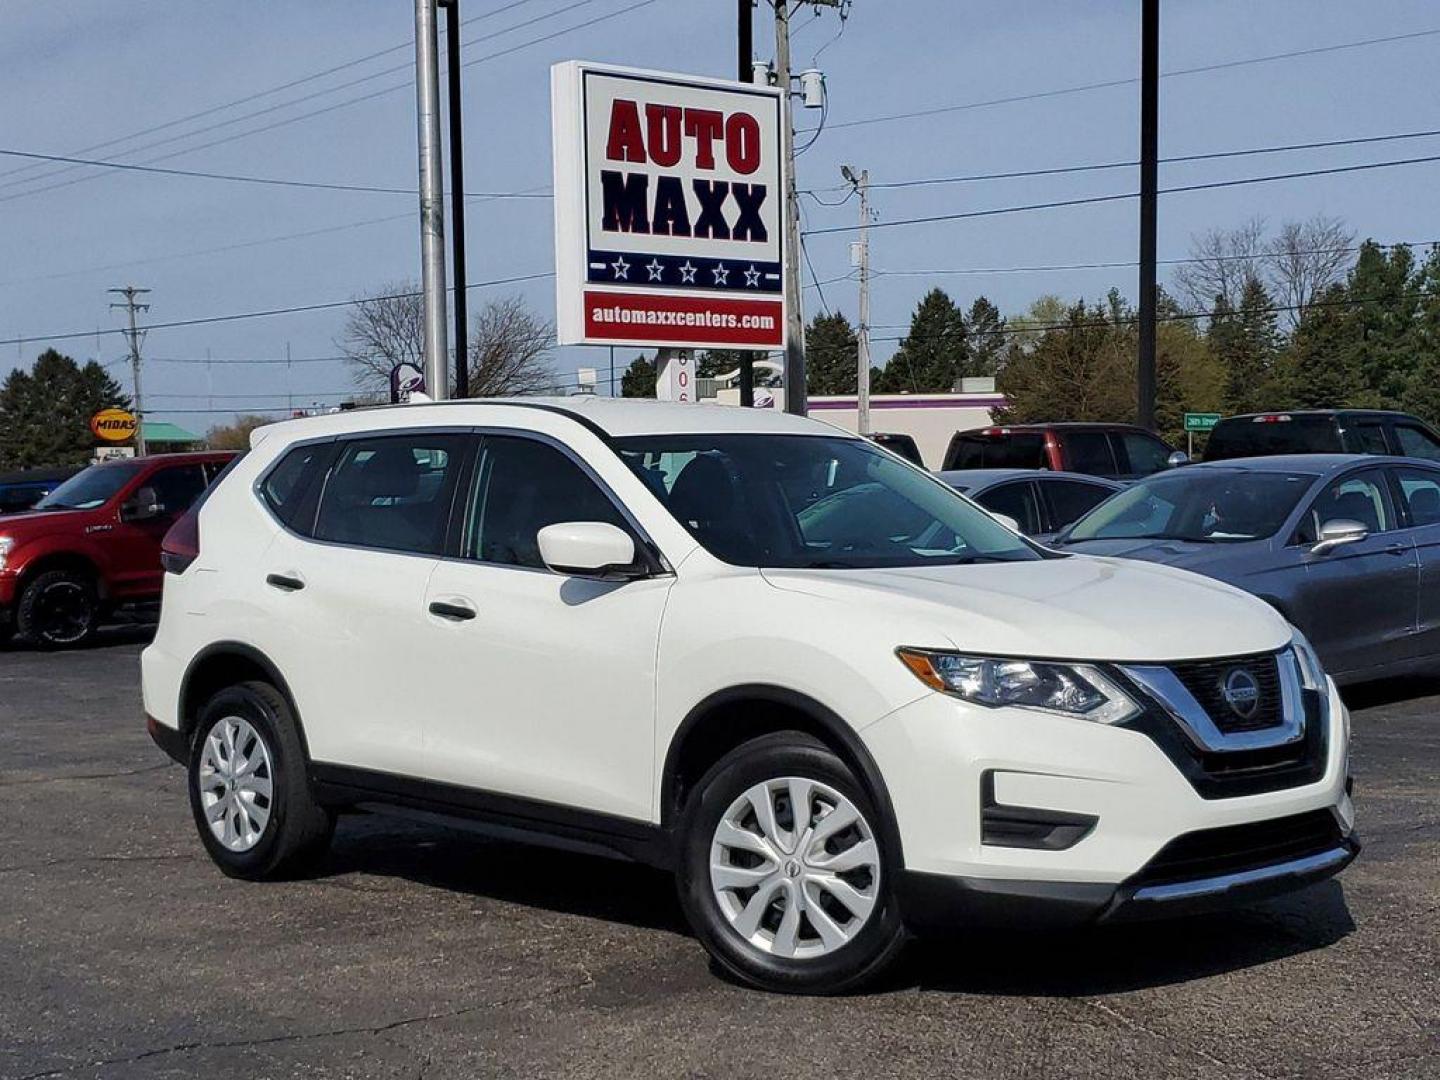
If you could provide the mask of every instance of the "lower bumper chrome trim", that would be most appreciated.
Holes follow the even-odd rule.
[[[1353,857],[1353,849],[1343,846],[1338,847],[1309,856],[1255,869],[1190,881],[1141,887],[1134,892],[1132,900],[1138,902],[1163,902],[1218,895],[1232,889],[1291,876],[1314,874],[1342,865]]]

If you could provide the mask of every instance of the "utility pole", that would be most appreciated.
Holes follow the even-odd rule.
[[[859,323],[857,337],[857,433],[863,435],[871,434],[870,411],[870,323],[869,251],[868,232],[869,217],[868,196],[868,170],[862,170],[857,177],[851,166],[842,166],[842,175],[854,185],[859,197],[859,238],[858,242],[859,298]]]
[[[427,395],[435,401],[449,398],[443,191],[438,74],[438,49],[436,0],[415,0],[416,40],[416,79],[423,306],[423,347]]]
[[[150,304],[137,302],[137,297],[147,294],[152,290],[130,286],[108,289],[109,293],[124,295],[124,303],[110,303],[111,308],[126,308],[128,313],[128,332],[134,396],[134,408],[137,422],[135,440],[137,457],[145,457],[147,450],[144,431],[144,417],[142,394],[140,339],[136,321],[137,312],[148,312]]]
[[[1139,301],[1138,384],[1137,421],[1140,426],[1153,430],[1155,426],[1157,305],[1158,113],[1159,49],[1159,0],[1143,0],[1142,16],[1140,178]]]
[[[446,37],[449,154],[451,189],[451,209],[452,265],[454,280],[454,312],[456,383],[456,396],[463,399],[469,396],[468,331],[468,287],[465,244],[465,200],[461,69],[461,25],[460,0],[438,0],[446,13],[445,33]]]
[[[804,321],[801,303],[799,214],[795,168],[793,114],[791,98],[789,0],[771,0],[775,14],[776,57],[775,62],[777,84],[782,92],[782,163],[785,193],[784,216],[785,300],[787,312],[787,341],[783,363],[787,413],[803,416],[807,413],[806,368],[804,345]]]
[[[737,79],[742,82],[754,82],[752,0],[737,0]],[[739,388],[740,406],[745,407],[754,407],[754,353],[750,351],[741,351],[739,366]]]

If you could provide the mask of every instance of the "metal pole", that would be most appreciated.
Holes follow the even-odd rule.
[[[868,212],[868,170],[862,170],[858,182],[860,213],[859,243],[860,248],[859,283],[859,306],[857,392],[857,433],[864,435],[871,434],[870,407],[870,305]]]
[[[807,411],[806,371],[804,345],[804,327],[799,271],[800,249],[797,187],[795,179],[793,117],[790,87],[790,56],[788,0],[774,0],[776,47],[776,79],[782,93],[782,163],[785,198],[784,212],[785,220],[785,294],[787,313],[787,342],[784,355],[784,379],[787,413],[804,416]]]
[[[454,280],[454,306],[456,396],[463,399],[469,396],[468,315],[468,286],[465,243],[465,201],[460,38],[461,21],[460,0],[439,0],[446,12],[447,78],[449,153],[452,219],[451,223],[452,265]]]
[[[1142,29],[1140,196],[1138,389],[1137,418],[1142,427],[1154,429],[1156,421],[1157,246],[1159,21],[1159,0],[1143,0]]]
[[[427,394],[435,401],[449,398],[443,194],[438,77],[438,60],[436,0],[415,0],[417,125],[420,195],[424,362]]]
[[[122,288],[111,288],[108,292],[122,294],[125,298],[125,304],[112,303],[110,308],[125,307],[128,312],[128,333],[134,392],[134,407],[137,422],[135,440],[137,457],[144,457],[148,453],[144,432],[144,419],[141,371],[141,357],[136,317],[137,311],[148,311],[151,305],[136,303],[136,296],[150,293],[149,289],[127,286]]]
[[[737,79],[742,82],[752,82],[754,77],[753,64],[753,29],[752,14],[753,0],[737,0]],[[754,353],[750,351],[741,351],[739,363],[739,397],[741,407],[754,407]]]

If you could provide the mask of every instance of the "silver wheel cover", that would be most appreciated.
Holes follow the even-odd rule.
[[[226,716],[213,725],[203,741],[198,769],[198,788],[205,819],[215,839],[228,850],[239,853],[251,850],[264,835],[273,807],[273,771],[269,750],[259,732],[246,720],[237,716]]]
[[[731,928],[753,948],[780,958],[810,959],[830,954],[855,938],[869,921],[879,897],[881,871],[879,850],[868,822],[850,800],[821,781],[785,776],[752,786],[731,804],[716,827],[710,853],[710,881],[714,897]]]

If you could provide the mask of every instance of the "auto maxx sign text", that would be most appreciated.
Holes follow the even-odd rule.
[[[554,128],[558,327],[561,344],[627,344],[684,348],[776,348],[784,345],[781,101],[778,89],[570,61],[552,68]]]

